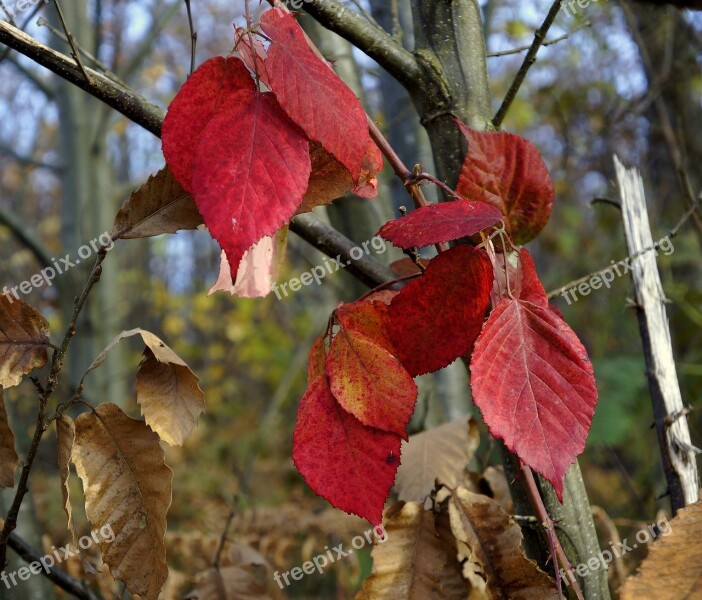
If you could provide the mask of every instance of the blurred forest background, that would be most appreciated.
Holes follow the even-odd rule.
[[[213,548],[233,510],[230,538],[253,545],[275,569],[286,570],[367,529],[368,524],[332,509],[310,491],[295,470],[289,454],[297,404],[305,387],[307,351],[338,302],[359,296],[365,289],[347,274],[337,273],[288,297],[251,300],[207,293],[217,278],[220,251],[205,232],[182,232],[154,239],[119,242],[106,261],[104,275],[80,324],[60,398],[70,394],[89,363],[119,331],[143,326],[160,336],[194,369],[206,394],[207,412],[185,447],[166,449],[166,461],[175,470],[173,504],[169,513],[169,592],[175,594],[206,562],[202,548]],[[557,192],[552,220],[530,248],[548,291],[626,257],[624,238],[614,183],[613,152],[643,170],[654,239],[666,236],[690,205],[677,173],[680,160],[689,170],[695,194],[701,189],[702,14],[611,0],[560,13],[548,38],[568,37],[543,48],[503,126],[537,144],[551,170]],[[111,228],[116,211],[133,190],[164,165],[159,139],[14,52],[0,49],[0,283],[14,286],[40,270],[53,257],[63,257]],[[580,461],[590,497],[626,535],[668,506],[650,405],[636,314],[626,306],[632,290],[627,275],[569,305],[561,298],[554,300],[591,354],[601,394],[586,451]],[[190,34],[182,0],[71,0],[62,6],[75,39],[122,80],[159,106],[166,107],[186,78],[190,67]],[[698,405],[702,394],[702,220],[698,212],[680,231],[670,256],[659,255],[684,403]],[[421,162],[432,171],[429,146],[410,100],[397,83],[349,45],[303,17],[301,22],[379,124],[407,164]],[[500,103],[524,55],[503,52],[529,45],[551,3],[544,1],[491,0],[483,5],[494,107]],[[31,502],[25,502],[19,533],[37,547],[68,542],[53,445],[45,442],[31,480]],[[360,245],[409,201],[386,167],[378,197],[371,201],[349,198],[315,211]],[[476,411],[471,405],[464,367],[457,365],[422,379],[420,403],[412,428],[418,431]],[[242,24],[243,1],[197,0],[191,4],[198,37],[197,62],[231,51],[233,44],[232,20]],[[134,376],[141,348],[134,342],[117,349],[102,369],[88,376],[85,398],[116,403],[134,413]],[[371,569],[368,550],[338,563],[323,577],[307,577],[285,591],[292,598],[348,598]],[[82,264],[57,280],[55,287],[35,290],[26,299],[50,319],[53,331],[58,333],[87,274]],[[407,0],[364,0],[350,4],[375,19],[413,48],[411,16]],[[36,409],[30,382],[5,392],[20,454],[26,450]],[[53,6],[40,3],[15,18],[26,32],[66,53],[69,48],[48,28],[58,26]],[[292,234],[281,282],[321,262],[321,254]],[[0,598],[50,598],[53,592],[41,578],[34,578],[15,595],[0,588]],[[478,462],[500,464],[484,430]],[[702,440],[702,413],[693,411],[690,421],[693,444]],[[385,263],[402,256],[391,249],[375,256]],[[6,512],[9,493],[0,494],[0,512]],[[632,567],[641,556],[635,553],[625,558]]]

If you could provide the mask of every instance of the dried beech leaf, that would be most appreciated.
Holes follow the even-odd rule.
[[[5,406],[2,387],[0,387],[0,488],[10,488],[14,487],[14,473],[19,463],[18,456],[15,450],[15,441],[14,436],[9,424]]]
[[[436,533],[433,512],[424,510],[420,503],[400,503],[387,510],[384,520],[385,541],[377,542],[372,551],[373,561],[373,573],[365,581],[355,600],[410,600],[443,599],[447,596],[440,590],[441,582],[439,576],[447,561],[447,554]]]
[[[157,357],[150,347],[146,349],[137,376],[137,400],[147,423],[167,444],[180,446],[190,434],[196,425],[198,418],[205,410],[204,394],[198,385],[198,379],[186,364],[166,346]]]
[[[0,386],[8,388],[19,384],[23,376],[35,369],[43,367],[48,360],[49,334],[49,324],[40,312],[22,300],[17,299],[10,295],[0,294],[0,322],[3,326],[0,330]]]
[[[166,526],[166,514],[171,502],[172,470],[165,465],[163,452],[157,435],[142,422],[129,417],[115,404],[102,404],[95,411],[81,414],[75,421],[76,437],[71,457],[85,490],[86,513],[93,528],[110,527],[116,536],[110,544],[101,539],[100,544],[103,560],[109,567],[113,577],[124,582],[128,590],[148,600],[156,599],[168,575],[164,538]]]
[[[70,473],[69,464],[74,443],[75,437],[75,427],[74,423],[70,417],[63,415],[56,420],[57,432],[57,451],[59,471],[61,480],[61,488],[64,505],[64,510],[68,519],[67,526],[72,535],[75,543],[75,536],[70,499],[69,484],[69,477]]]
[[[464,561],[464,574],[474,587],[483,586],[488,598],[508,598],[512,600],[549,600],[559,598],[554,582],[531,560],[526,557],[522,548],[522,535],[520,527],[510,519],[497,502],[485,496],[473,493],[459,486],[448,502],[451,528],[456,539],[460,558]]]
[[[399,499],[406,501],[423,502],[433,489],[437,479],[446,486],[454,487],[458,484],[465,466],[473,456],[479,444],[479,432],[474,419],[462,417],[454,421],[411,436],[407,442],[403,442],[402,459],[395,482],[395,487]]]
[[[177,181],[167,166],[153,175],[128,198],[120,209],[116,217],[111,235],[113,239],[117,238],[128,239],[142,238],[175,233],[180,230],[194,230],[204,222],[192,198]]]
[[[698,599],[702,597],[700,585],[702,577],[702,500],[680,510],[671,521],[663,520],[658,522],[661,535],[651,546],[649,555],[643,562],[637,574],[628,578],[621,592],[621,600],[638,600],[642,598],[654,598],[658,600]]]
[[[137,377],[137,399],[147,423],[163,440],[172,445],[181,445],[195,427],[198,417],[205,409],[204,394],[197,384],[199,380],[182,359],[159,338],[151,332],[137,328],[132,330],[121,332],[91,364],[88,371],[98,368],[106,359],[113,348],[125,338],[140,335],[147,347]]]

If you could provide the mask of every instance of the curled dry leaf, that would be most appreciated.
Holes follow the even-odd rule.
[[[19,384],[23,376],[35,369],[43,367],[48,360],[49,334],[49,324],[40,312],[22,300],[8,294],[0,294],[0,322],[3,326],[0,330],[0,386],[8,388]]]
[[[147,423],[163,440],[172,445],[182,445],[197,423],[198,416],[205,411],[204,394],[197,384],[199,380],[183,360],[159,338],[151,332],[138,328],[120,333],[91,364],[88,371],[98,368],[106,359],[113,348],[124,339],[139,334],[147,347],[137,375],[137,399]]]
[[[436,533],[433,512],[424,510],[420,503],[398,503],[387,510],[383,523],[386,534],[385,541],[377,541],[372,550],[373,564],[373,571],[356,596],[356,600],[408,600],[443,599],[447,597],[441,590],[440,575],[447,562],[447,554]]]
[[[274,581],[272,570],[266,560],[257,552],[250,547],[235,543],[228,552],[221,554],[221,568],[217,569],[212,568],[200,573],[196,577],[194,591],[187,595],[188,600],[219,600],[233,598],[240,600],[272,600],[281,596]]]
[[[396,477],[395,486],[399,499],[405,501],[423,502],[434,488],[436,480],[450,487],[455,487],[461,479],[464,468],[472,458],[480,442],[477,425],[471,417],[462,417],[451,422],[411,436],[402,446],[402,461]]]
[[[9,425],[4,400],[4,395],[2,387],[0,387],[0,488],[10,488],[14,487],[14,473],[19,463],[17,454],[15,448],[15,442],[14,435]]]
[[[642,598],[653,598],[660,600],[696,599],[701,597],[702,564],[702,500],[680,510],[672,520],[662,519],[657,522],[661,535],[651,546],[649,556],[645,559],[636,575],[628,578],[621,592],[621,600],[638,600]],[[643,543],[638,539],[640,531],[637,535],[638,544]],[[650,530],[643,530],[646,534],[650,534]]]
[[[180,230],[195,230],[204,222],[192,198],[175,178],[167,166],[154,175],[150,176],[146,182],[130,195],[120,209],[115,219],[111,235],[113,239],[135,239],[175,233]]]
[[[448,506],[451,529],[455,537],[460,560],[464,560],[464,573],[474,587],[482,588],[488,598],[508,598],[512,600],[554,600],[559,597],[555,584],[534,562],[526,557],[522,548],[522,535],[520,527],[510,519],[497,502],[485,496],[470,492],[459,486],[448,500]]]
[[[63,507],[68,520],[67,526],[72,535],[75,544],[75,533],[73,523],[71,501],[70,503],[69,480],[70,471],[69,465],[75,438],[75,427],[74,423],[70,417],[63,415],[56,420],[57,434],[57,457],[61,482],[61,488],[64,505]]]
[[[168,574],[164,538],[166,526],[166,514],[171,502],[172,470],[165,465],[163,452],[157,435],[142,422],[129,417],[115,404],[102,404],[95,411],[81,414],[75,421],[76,437],[71,457],[85,490],[86,513],[93,528],[110,527],[116,536],[110,544],[101,538],[100,544],[103,560],[109,567],[114,578],[123,581],[131,594],[138,594],[147,600],[156,600]]]

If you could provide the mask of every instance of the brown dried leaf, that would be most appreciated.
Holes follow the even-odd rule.
[[[627,579],[620,596],[622,600],[631,600],[643,598],[654,598],[658,600],[677,600],[683,598],[692,600],[702,598],[700,583],[702,579],[702,500],[680,510],[668,523],[667,519],[658,522],[661,535],[651,546],[649,555],[642,564],[637,574]]]
[[[2,387],[0,387],[0,488],[10,488],[14,487],[14,473],[19,463],[17,454],[15,450],[15,441],[14,436],[9,424],[5,406]]]
[[[131,594],[139,594],[147,600],[156,599],[168,574],[164,538],[166,526],[166,514],[171,502],[172,471],[164,463],[164,454],[157,435],[148,428],[144,422],[132,419],[114,404],[102,404],[95,411],[81,414],[75,421],[76,436],[71,458],[85,489],[86,513],[93,528],[111,527],[116,537],[110,544],[101,539],[100,544],[103,560],[109,567],[114,578],[123,581]]]
[[[467,423],[465,416],[451,422],[409,437],[409,441],[402,444],[402,461],[396,476],[395,487],[400,500],[418,502],[423,502],[433,489],[437,478],[442,483],[454,488],[460,480],[465,466],[473,456],[479,444],[479,435],[477,424],[469,417]]]
[[[487,598],[509,598],[513,600],[547,600],[559,598],[555,583],[532,561],[526,557],[521,546],[522,536],[520,527],[510,519],[497,502],[485,496],[473,493],[459,486],[448,501],[451,528],[456,539],[460,559],[464,562],[464,575],[475,588],[484,590]]]
[[[0,386],[8,388],[19,384],[23,376],[34,369],[43,367],[48,360],[49,334],[49,324],[40,312],[25,302],[7,294],[0,294],[0,322],[3,326],[0,330]]]
[[[198,384],[199,379],[179,356],[159,338],[151,332],[138,328],[120,333],[93,362],[87,370],[93,370],[101,365],[114,347],[124,339],[139,334],[147,347],[137,375],[137,400],[148,425],[165,441],[171,445],[182,445],[197,423],[198,416],[205,411],[204,394]]]
[[[137,400],[147,423],[167,444],[180,446],[190,434],[196,425],[199,415],[205,411],[204,394],[198,385],[198,379],[182,360],[166,346],[157,356],[149,347],[144,352],[144,359],[141,364],[137,376]]]
[[[64,510],[67,516],[68,520],[67,526],[73,538],[75,547],[75,534],[72,516],[72,509],[70,501],[69,482],[69,477],[70,473],[69,464],[74,443],[75,437],[75,425],[70,417],[63,415],[56,420],[57,434],[57,449],[58,463],[61,481],[61,488],[64,504]]]
[[[226,600],[233,598],[244,600],[271,600],[279,596],[274,588],[272,571],[266,560],[256,551],[250,547],[243,544],[233,544],[227,552],[223,552],[220,558],[222,566],[219,570],[212,568],[198,574],[195,581],[195,590],[187,596],[195,600]]]
[[[373,562],[373,573],[365,581],[355,600],[408,600],[443,599],[447,597],[441,589],[440,575],[447,562],[447,555],[436,533],[433,512],[424,510],[422,504],[411,502],[409,503],[397,503],[387,510],[384,519],[385,541],[378,541],[372,550]]]
[[[204,222],[192,198],[174,178],[167,166],[151,177],[128,198],[117,214],[113,227],[112,238],[132,239],[150,237],[168,233],[175,233],[180,230],[194,230]]]

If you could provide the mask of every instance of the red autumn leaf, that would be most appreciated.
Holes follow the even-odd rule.
[[[499,222],[502,217],[501,212],[492,205],[481,202],[464,201],[460,200],[440,203],[418,208],[405,216],[387,223],[379,230],[378,234],[400,248],[407,249],[414,247],[423,247],[438,243],[447,242],[470,236]]]
[[[332,395],[326,378],[322,376],[314,380],[303,397],[298,412],[293,442],[293,462],[312,490],[338,508],[366,519],[376,526],[381,523],[384,503],[392,486],[399,463],[401,439],[398,435],[365,426],[341,407]]]
[[[495,133],[475,131],[457,120],[458,125],[468,142],[468,152],[459,175],[457,193],[471,200],[486,202],[500,209],[506,220],[506,228],[515,244],[523,244],[536,236],[550,219],[555,192],[554,187],[545,164],[538,150],[532,143],[517,135],[504,132]]]
[[[551,482],[562,501],[563,479],[569,466],[584,449],[597,401],[594,373],[585,348],[570,327],[549,307],[543,287],[538,280],[531,258],[525,249],[520,252],[522,275],[521,296],[504,297],[492,312],[475,345],[470,368],[473,398],[493,436],[504,440],[507,447],[518,455],[522,461]]]
[[[333,341],[327,358],[326,369],[332,393],[342,407],[365,425],[394,433],[406,438],[406,426],[412,415],[417,396],[417,388],[412,378],[394,355],[372,338],[342,326]]]
[[[333,71],[330,67],[310,50],[302,29],[291,15],[279,9],[273,9],[263,14],[260,27],[271,40],[266,63],[266,70],[270,85],[280,104],[293,121],[303,129],[310,139],[319,142],[344,165],[351,174],[354,182],[358,181],[364,156],[370,139],[365,112],[354,94]]]
[[[439,255],[431,261],[421,277],[410,282],[393,300],[390,306],[390,318],[389,325],[390,337],[403,366],[414,376],[435,371],[446,366],[470,350],[479,334],[484,321],[492,286],[492,267],[485,251],[465,245],[459,245]]]
[[[308,364],[308,385],[310,385],[315,379],[324,375],[325,373],[326,351],[326,341],[324,336],[319,336],[314,341],[309,353]]]
[[[195,156],[192,182],[195,201],[212,236],[219,242],[226,254],[233,273],[237,271],[241,258],[248,249],[265,235],[271,235],[293,216],[301,202],[310,175],[309,143],[303,133],[283,112],[272,94],[253,91],[240,91],[228,99],[226,110],[219,111],[206,126]]]
[[[335,310],[335,315],[343,329],[365,336],[394,355],[395,351],[389,337],[388,325],[389,319],[389,308],[388,303],[383,302],[381,296],[374,295],[364,300],[350,303],[343,303]]]
[[[270,88],[265,65],[267,58],[267,53],[263,44],[257,36],[247,30],[234,24],[235,34],[235,40],[234,49],[238,54],[250,71],[263,83]]]
[[[162,132],[163,152],[170,169],[180,184],[189,192],[193,192],[191,183],[194,155],[207,124],[219,111],[226,108],[232,95],[242,90],[255,90],[254,81],[242,61],[236,58],[214,57],[202,64],[188,79],[171,103],[163,123]]]

